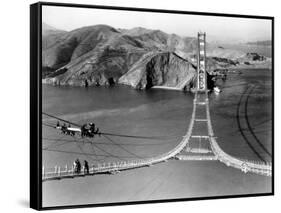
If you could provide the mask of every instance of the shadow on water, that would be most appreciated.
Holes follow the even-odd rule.
[[[250,148],[261,161],[266,162],[264,159],[256,149],[252,143],[250,141],[244,132],[245,130],[246,129],[242,128],[241,121],[242,119],[240,115],[240,107],[243,101],[243,97],[247,94],[246,100],[245,99],[244,106],[245,113],[244,115],[247,125],[247,129],[250,131],[253,136],[255,140],[262,148],[267,154],[268,152],[258,139],[253,131],[249,121],[247,112],[248,102],[249,97],[253,91],[255,87],[254,85],[250,90],[250,87],[247,87],[241,95],[236,109],[236,118],[238,126],[239,131],[242,136],[244,140]],[[247,95],[248,90],[249,92]]]
[[[256,86],[253,86],[250,91],[248,95],[247,96],[245,103],[245,118],[248,128],[255,140],[263,150],[266,153],[271,157],[272,157],[271,153],[267,150],[265,146],[263,145],[254,132],[252,127],[251,126],[248,115],[248,103],[251,93],[255,90]]]

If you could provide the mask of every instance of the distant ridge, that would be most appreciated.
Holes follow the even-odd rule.
[[[42,35],[44,36],[54,34],[58,34],[66,32],[67,31],[61,30],[60,30],[47,24],[43,22],[42,25]]]
[[[249,42],[247,42],[247,44],[252,45],[269,46],[273,45],[272,44],[271,40],[265,40],[263,41]]]

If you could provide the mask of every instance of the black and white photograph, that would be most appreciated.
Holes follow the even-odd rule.
[[[39,22],[41,42],[40,62],[41,111],[40,109],[41,128],[41,169],[42,208],[69,206],[153,202],[247,196],[270,195],[273,191],[273,17],[228,15],[218,14],[107,7],[84,7],[69,5],[42,4]]]

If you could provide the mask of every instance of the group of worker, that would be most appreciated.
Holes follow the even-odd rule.
[[[99,130],[99,128],[96,128],[94,123],[90,123],[88,124],[84,124],[81,128],[81,137],[83,138],[84,136],[91,137],[95,137],[93,136],[98,134],[100,136],[101,134]]]
[[[101,136],[101,132],[100,132],[98,127],[97,129],[94,123],[87,123],[89,124],[84,124],[81,128],[81,137],[88,137],[92,138],[96,135],[97,135]],[[61,133],[66,135],[75,136],[75,130],[71,129],[71,125],[70,124],[66,125],[66,123],[63,123],[63,124],[61,127],[59,122],[57,122],[56,128],[61,129]],[[76,130],[77,132],[79,131],[77,130]]]
[[[67,128],[67,126],[65,122],[62,126],[60,126],[59,121],[57,124],[57,127],[61,127],[61,130],[62,133],[66,135],[75,136],[75,132],[68,129],[69,128],[71,127],[70,123]]]
[[[74,161],[73,165],[74,171],[74,173],[79,174],[81,173],[81,163],[79,159],[78,158]],[[89,174],[89,165],[87,161],[85,159],[84,161],[84,165],[83,170],[84,174]]]

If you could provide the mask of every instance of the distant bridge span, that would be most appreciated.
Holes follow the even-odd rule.
[[[167,152],[157,156],[145,159],[131,160],[97,164],[93,166],[89,169],[89,173],[86,173],[83,169],[79,174],[75,173],[73,167],[68,168],[67,166],[63,168],[57,166],[50,171],[43,167],[42,172],[42,180],[45,181],[87,176],[107,173],[114,174],[124,170],[134,169],[137,168],[151,166],[158,163],[165,162],[171,159],[186,160],[217,160],[228,166],[236,168],[246,173],[249,172],[268,176],[272,176],[272,168],[271,163],[259,162],[253,162],[236,158],[226,153],[221,149],[216,140],[213,129],[210,115],[208,93],[206,77],[206,71],[205,67],[206,63],[206,57],[205,34],[199,32],[198,37],[197,75],[197,87],[194,95],[192,115],[190,121],[186,134],[178,145],[171,150]],[[206,155],[200,154],[200,149],[198,149],[199,154],[195,155],[182,155],[181,152],[188,147],[191,139],[204,138],[210,145],[212,155]],[[197,122],[199,122],[207,125],[207,135],[193,135]],[[197,112],[198,108],[204,109],[206,113],[206,118],[198,118],[201,111]]]

